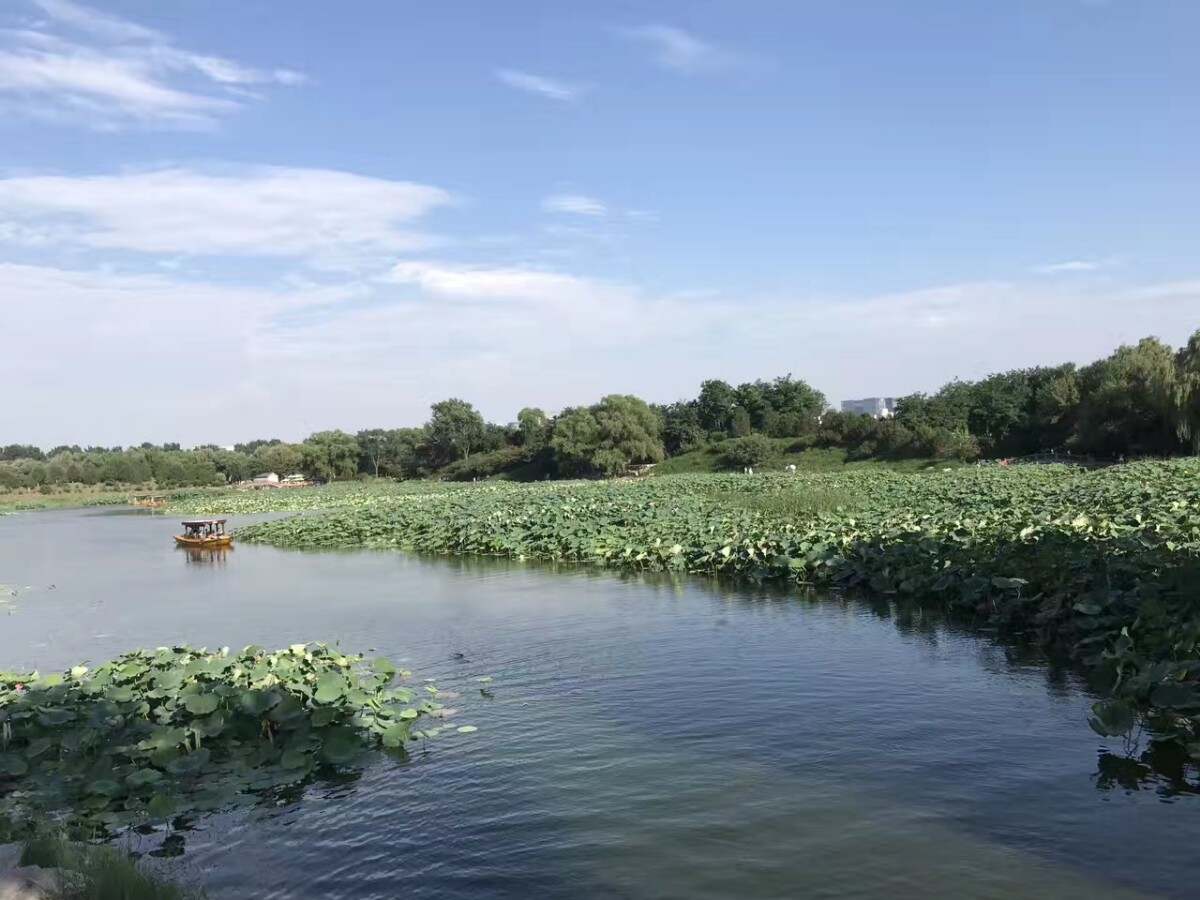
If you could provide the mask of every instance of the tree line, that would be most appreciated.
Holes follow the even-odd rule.
[[[319,432],[299,443],[258,439],[227,449],[212,445],[183,450],[178,443],[132,447],[58,446],[47,452],[33,445],[0,446],[0,489],[35,489],[67,484],[184,486],[217,485],[244,480],[262,472],[301,473],[325,482],[367,475],[407,479],[430,476],[466,480],[502,473],[528,478],[613,475],[719,442],[730,442],[725,455],[731,466],[753,465],[771,453],[771,438],[788,438],[791,450],[813,446],[845,448],[851,457],[971,459],[1059,451],[1110,458],[1200,454],[1200,329],[1178,351],[1150,336],[1083,367],[1073,364],[1012,370],[974,381],[953,380],[935,393],[899,397],[893,418],[883,419],[831,410],[823,393],[791,375],[734,386],[717,379],[704,381],[696,398],[658,406],[631,395],[608,395],[592,406],[567,408],[553,417],[536,407],[523,408],[509,424],[489,423],[469,402],[454,397],[432,405],[429,421],[418,427]]]

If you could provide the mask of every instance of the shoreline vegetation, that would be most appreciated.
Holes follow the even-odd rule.
[[[35,838],[44,823],[53,820],[64,836],[80,841],[111,837],[131,828],[168,827],[174,821],[274,795],[294,794],[313,780],[359,763],[370,749],[403,754],[408,743],[436,736],[441,728],[424,724],[443,715],[435,686],[408,687],[402,682],[412,676],[381,657],[368,660],[323,644],[309,642],[271,653],[255,645],[238,652],[180,647],[133,651],[93,669],[81,664],[61,673],[0,673],[0,822],[8,840]],[[475,731],[473,726],[459,726],[458,733]]]
[[[237,539],[293,549],[395,549],[442,554],[478,554],[629,569],[740,577],[858,591],[938,609],[1070,655],[1111,689],[1111,697],[1095,704],[1089,724],[1104,736],[1128,735],[1140,726],[1158,742],[1200,760],[1200,527],[1200,458],[1139,462],[1093,470],[1063,465],[972,467],[916,474],[874,469],[828,473],[690,474],[596,482],[441,484],[431,481],[328,486],[283,492],[209,494],[179,501],[177,512],[230,514],[273,511],[319,511],[241,528]]]
[[[146,870],[133,855],[119,847],[91,844],[69,840],[60,831],[44,826],[38,833],[23,843],[18,861],[21,875],[33,877],[33,885],[15,896],[29,900],[187,900],[204,900],[204,890],[174,883],[156,872]],[[0,870],[0,884],[6,874]]]

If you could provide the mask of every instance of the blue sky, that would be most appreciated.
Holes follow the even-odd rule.
[[[9,390],[0,442],[222,441],[423,421],[429,402],[458,394],[501,421],[529,403],[553,410],[625,390],[659,401],[692,395],[706,376],[737,381],[792,372],[837,399],[935,388],[947,379],[1042,362],[1085,361],[1150,332],[1178,345],[1200,321],[1200,268],[1197,262],[1200,6],[1193,3],[1068,0],[1028,2],[529,3],[119,2],[85,6],[66,0],[6,0],[0,11],[0,325],[6,337],[0,377]]]

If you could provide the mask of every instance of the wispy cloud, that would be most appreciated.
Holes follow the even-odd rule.
[[[1075,259],[1035,266],[1032,271],[1039,274],[1055,274],[1085,272],[1090,272],[1103,268],[1111,263],[1111,260],[1089,260]]]
[[[652,51],[654,60],[662,67],[686,74],[691,74],[736,66],[746,61],[744,56],[731,52],[678,27],[660,24],[652,24],[638,27],[621,29],[620,33],[627,38],[647,45]]]
[[[603,283],[557,272],[521,267],[496,267],[463,265],[426,261],[404,261],[394,266],[384,280],[392,283],[417,285],[423,290],[436,296],[465,300],[510,300],[544,302],[568,302],[594,296],[609,290]]]
[[[561,102],[568,102],[577,99],[583,91],[581,86],[555,79],[518,70],[502,68],[495,71],[495,77],[502,83],[513,88]]]
[[[576,194],[556,194],[544,198],[542,202],[542,208],[548,212],[598,217],[606,215],[608,211],[607,206],[600,200],[586,195]]]
[[[179,167],[108,175],[82,176],[34,176],[0,179],[0,233],[17,239],[26,234],[43,246],[124,250],[151,254],[218,255],[246,257],[293,257],[316,265],[334,265],[360,258],[384,256],[433,245],[432,236],[411,230],[414,223],[430,211],[453,202],[450,194],[434,186],[375,178],[334,170],[276,167],[240,167],[210,170]]]
[[[105,130],[136,126],[179,128],[209,128],[221,117],[235,112],[255,97],[248,88],[269,85],[298,85],[306,80],[304,75],[288,68],[260,69],[218,56],[191,52],[175,46],[167,34],[68,0],[31,0],[49,20],[32,28],[0,29],[0,94],[7,96],[7,109],[39,118],[78,123]]]

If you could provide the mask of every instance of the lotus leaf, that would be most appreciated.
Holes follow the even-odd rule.
[[[313,777],[318,758],[337,766],[349,764],[368,746],[395,748],[393,740],[383,741],[395,689],[385,687],[395,667],[388,663],[378,666],[319,644],[297,645],[274,655],[255,647],[233,654],[178,647],[129,654],[90,671],[75,666],[70,679],[0,676],[0,716],[5,730],[0,755],[0,814],[17,810],[50,813],[69,808],[74,821],[102,830],[164,820],[170,816],[224,808],[243,795]],[[436,709],[427,702],[408,711],[413,719]]]

